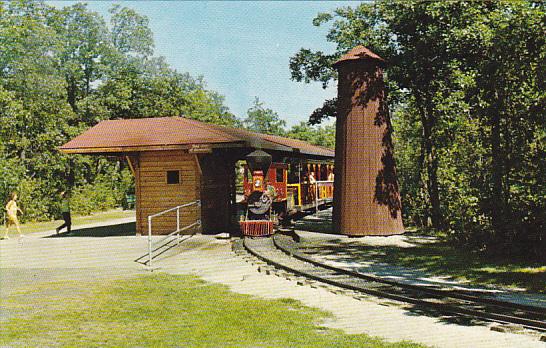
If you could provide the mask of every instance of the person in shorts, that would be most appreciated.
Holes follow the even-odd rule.
[[[15,225],[16,229],[19,234],[19,237],[23,237],[17,215],[18,212],[23,213],[17,204],[17,199],[18,197],[16,192],[12,192],[10,198],[9,202],[6,204],[5,209],[7,212],[6,228],[5,232],[4,239],[9,239],[9,228],[11,225]]]

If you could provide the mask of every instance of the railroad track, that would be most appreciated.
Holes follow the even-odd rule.
[[[322,263],[297,251],[290,237],[277,234],[271,238],[246,238],[234,246],[235,249],[244,250],[253,256],[273,267],[303,278],[358,293],[367,294],[400,302],[412,304],[420,309],[431,310],[441,313],[505,324],[515,325],[543,333],[546,332],[546,312],[544,308],[508,302],[466,294],[456,290],[444,290],[417,285],[401,283],[336,267]]]

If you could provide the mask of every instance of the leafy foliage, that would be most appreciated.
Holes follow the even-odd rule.
[[[121,196],[116,192],[116,188],[111,181],[106,181],[103,177],[92,184],[85,184],[76,188],[72,193],[71,202],[71,210],[76,213],[84,215],[97,211],[110,209],[118,205],[117,198]]]
[[[335,148],[335,125],[317,126],[312,126],[302,121],[300,124],[294,126],[290,129],[286,135],[288,137],[303,140],[314,145],[322,146],[333,149]]]
[[[279,135],[283,135],[285,132],[284,128],[286,124],[286,122],[280,118],[276,112],[268,108],[265,108],[263,103],[256,96],[252,107],[247,110],[247,118],[243,120],[243,124],[248,130],[266,134]]]
[[[247,129],[261,133],[276,135],[302,140],[315,145],[331,148],[335,148],[335,125],[320,126],[310,123],[302,122],[293,126],[289,129],[286,129],[286,122],[280,118],[276,112],[264,106],[264,103],[257,98],[255,98],[253,106],[248,111],[248,117],[243,120],[243,124]]]
[[[105,119],[150,117],[183,115],[204,121],[227,125],[238,125],[240,121],[225,107],[223,97],[207,89],[204,80],[174,70],[160,57],[153,56],[153,37],[147,18],[130,9],[116,5],[111,10],[110,27],[100,15],[89,10],[85,4],[76,4],[59,9],[42,2],[22,1],[0,2],[0,198],[7,199],[9,192],[18,190],[24,213],[23,220],[40,220],[53,218],[59,214],[58,191],[69,189],[73,191],[73,209],[77,214],[110,208],[121,203],[126,193],[134,190],[128,170],[122,161],[93,156],[62,155],[56,148],[98,122]]]

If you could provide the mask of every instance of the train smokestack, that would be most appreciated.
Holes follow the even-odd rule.
[[[383,59],[363,46],[357,46],[339,59],[334,65],[338,72],[338,114],[336,124],[336,143],[333,222],[334,232],[351,236],[404,234],[401,213],[401,203],[397,181],[391,136],[392,128],[385,99],[382,68],[385,63]]]

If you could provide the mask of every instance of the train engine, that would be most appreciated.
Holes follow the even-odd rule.
[[[252,174],[252,182],[251,191],[247,199],[247,207],[245,219],[239,222],[244,236],[268,236],[273,234],[273,222],[271,218],[273,199],[272,193],[268,192],[267,174],[272,162],[272,156],[261,150],[257,150],[246,156],[246,162]]]

